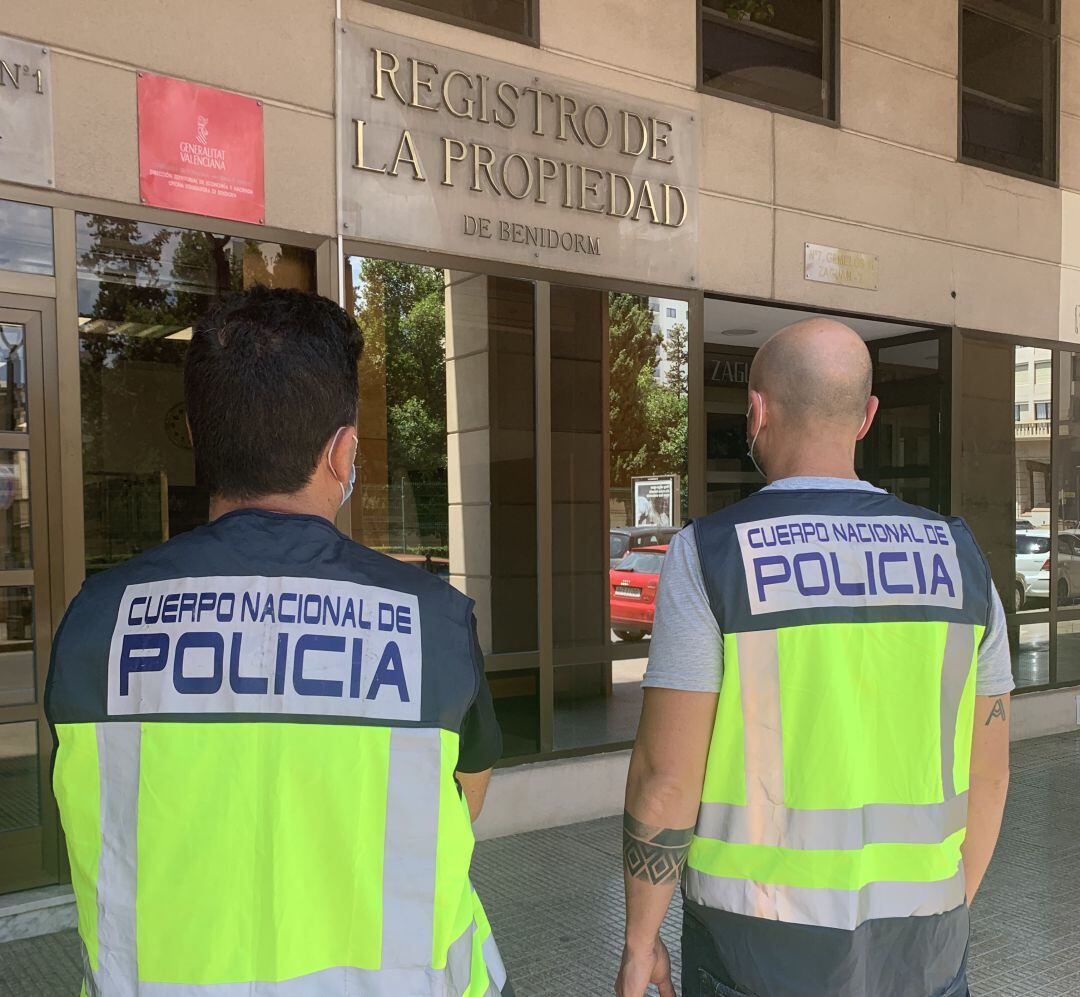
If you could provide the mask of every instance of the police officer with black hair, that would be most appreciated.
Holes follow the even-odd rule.
[[[469,599],[436,577],[357,544],[334,528],[334,518],[354,488],[360,335],[355,323],[337,304],[312,294],[255,287],[220,304],[195,327],[185,370],[185,397],[198,479],[211,493],[210,522],[89,580],[70,607],[56,637],[45,710],[57,736],[54,783],[68,846],[84,959],[84,994],[103,997],[250,994],[278,997],[416,997],[511,994],[491,929],[469,878],[473,829],[501,744]]]

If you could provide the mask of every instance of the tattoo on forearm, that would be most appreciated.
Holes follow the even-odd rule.
[[[985,721],[984,726],[990,725],[993,720],[997,718],[1004,722],[1008,721],[1003,699],[999,697],[994,702],[990,712]]]
[[[643,823],[624,810],[623,829],[623,850],[624,868],[630,876],[654,885],[668,884],[678,882],[687,858],[694,828],[676,829],[661,828]]]

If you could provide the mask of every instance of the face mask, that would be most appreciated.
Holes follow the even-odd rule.
[[[339,504],[339,508],[345,504],[351,496],[354,490],[356,475],[355,460],[350,468],[350,472],[347,486],[339,480],[337,481],[342,492],[342,497]],[[338,439],[341,433],[346,427],[342,427],[336,434],[333,442],[327,452],[327,462],[332,475],[336,478],[330,459],[330,455],[334,450],[337,444]],[[359,442],[354,432],[354,442]]]
[[[757,461],[754,455],[754,448],[761,428],[759,423],[758,430],[754,434],[752,439],[749,444],[747,455],[753,464],[758,473],[764,478],[766,477],[765,473]],[[753,411],[752,401],[745,416],[749,420]]]

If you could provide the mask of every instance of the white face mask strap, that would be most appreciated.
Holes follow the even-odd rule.
[[[750,442],[747,454],[759,474],[764,478],[766,475],[759,465],[754,454],[754,449],[761,430],[764,412],[764,399],[759,395],[761,402],[761,416],[758,421],[758,426]],[[753,412],[754,406],[752,397],[751,396],[747,414],[747,420],[751,417]]]

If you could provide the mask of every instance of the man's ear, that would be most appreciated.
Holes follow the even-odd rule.
[[[325,459],[334,478],[341,484],[347,482],[351,468],[354,463],[358,443],[355,428],[351,425],[342,425],[336,432],[329,442],[325,451]]]
[[[865,415],[862,427],[857,434],[856,440],[862,440],[867,434],[879,409],[879,399],[875,396],[871,395],[868,401]]]
[[[754,389],[748,389],[748,428],[751,436],[757,435],[764,426],[766,407],[764,396],[758,391]]]

